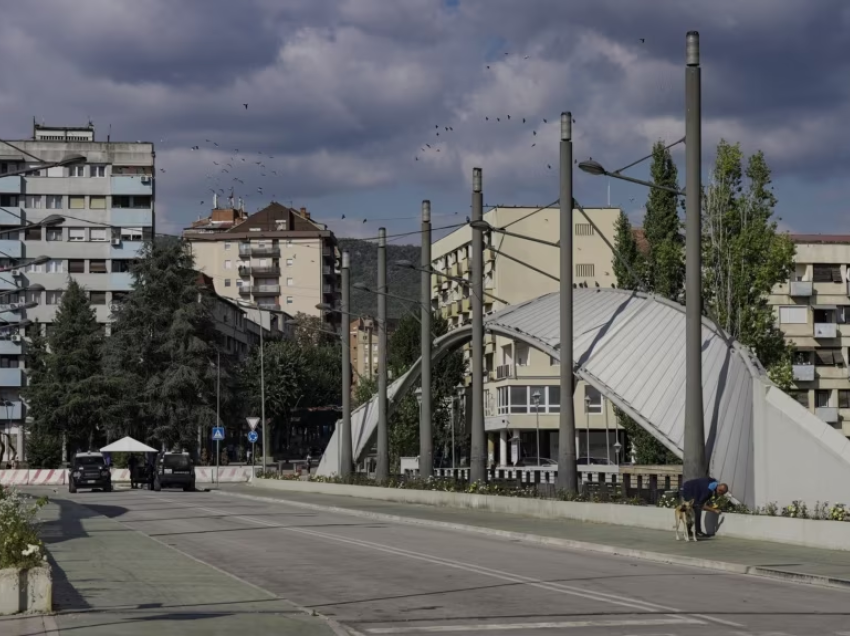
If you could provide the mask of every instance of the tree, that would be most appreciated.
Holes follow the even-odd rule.
[[[300,347],[305,348],[331,342],[339,342],[339,338],[332,333],[330,333],[330,329],[320,316],[309,315],[299,311],[292,319],[292,330],[294,339]]]
[[[51,430],[64,433],[70,447],[92,448],[96,436],[103,435],[109,420],[109,412],[113,403],[112,392],[102,370],[102,349],[104,337],[102,326],[98,324],[94,310],[91,306],[85,289],[74,279],[69,279],[68,284],[56,313],[53,328],[47,338],[49,349],[44,372],[49,380],[48,386],[55,394],[54,410],[49,419]]]
[[[121,398],[113,424],[117,436],[130,434],[145,440],[156,440],[161,446],[195,448],[198,432],[216,425],[217,343],[212,290],[194,269],[192,257],[178,244],[159,242],[145,246],[141,258],[132,266],[133,288],[125,301],[115,311],[111,337],[107,341],[106,367]],[[230,401],[228,359],[223,356],[221,373],[222,403]]]
[[[638,248],[637,243],[632,226],[627,215],[622,210],[615,224],[615,231],[614,246],[619,258],[615,257],[612,264],[618,288],[637,290],[642,287],[643,283],[641,274],[644,263]]]
[[[739,144],[731,145],[723,139],[719,144],[711,181],[703,195],[703,263],[704,267],[703,302],[707,313],[733,338],[750,347],[776,383],[786,390],[791,385],[791,349],[776,325],[772,309],[768,303],[768,296],[775,285],[788,280],[793,266],[795,247],[788,237],[778,233],[773,214],[777,201],[771,186],[771,172],[761,151],[750,156],[746,164],[746,169],[742,169],[743,154]]]
[[[51,379],[49,374],[47,342],[41,331],[41,326],[36,324],[30,335],[26,350],[27,385],[21,394],[27,402],[27,413],[32,422],[28,427],[27,448],[27,460],[30,467],[39,468],[59,468],[62,458],[61,435],[55,427],[53,416],[58,406],[57,395],[51,384]]]
[[[648,196],[644,221],[644,232],[648,245],[648,252],[645,258],[645,277],[648,290],[671,300],[679,300],[684,287],[684,259],[680,220],[678,214],[678,197],[675,193],[651,187]],[[652,154],[651,181],[658,185],[678,190],[677,169],[669,150],[660,139],[654,144]]]
[[[432,417],[434,437],[435,455],[450,454],[452,415],[450,400],[454,394],[455,388],[463,380],[465,368],[461,352],[454,352],[445,357],[438,363],[432,366]],[[390,465],[398,471],[400,456],[417,456],[419,452],[419,405],[412,391],[395,406],[389,421]],[[414,315],[408,313],[399,322],[389,343],[388,370],[396,377],[402,376],[421,355],[421,325]],[[436,338],[448,332],[448,321],[437,313],[432,320],[432,335]]]

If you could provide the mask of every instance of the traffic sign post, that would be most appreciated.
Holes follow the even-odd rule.
[[[212,427],[212,438],[216,443],[216,462],[215,483],[219,484],[219,473],[220,451],[220,442],[225,438],[225,431],[224,427]]]
[[[252,462],[252,468],[253,468],[255,461],[256,443],[259,437],[256,431],[253,430],[249,432],[247,437],[249,442],[252,444],[251,456]]]
[[[255,417],[246,417],[247,421],[250,428],[252,432],[255,431],[259,423],[260,419],[261,418]]]
[[[251,431],[248,437],[249,440],[252,444],[252,475],[256,478],[256,472],[254,468],[256,453],[256,442],[258,438],[257,434],[255,431],[261,419],[257,417],[247,417],[246,419]]]

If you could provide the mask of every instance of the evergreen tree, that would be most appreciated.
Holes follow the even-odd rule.
[[[633,229],[628,217],[622,210],[615,224],[614,247],[619,257],[614,257],[612,263],[617,285],[620,289],[630,289],[634,290],[642,288],[643,282],[641,274],[644,264],[642,257],[639,251]]]
[[[191,255],[179,244],[160,242],[146,245],[140,260],[132,266],[133,289],[115,313],[111,336],[107,342],[106,367],[121,397],[114,423],[114,436],[130,435],[168,447],[196,448],[198,431],[206,431],[219,423],[216,416],[217,354],[218,335],[215,327],[213,294],[194,269]],[[230,401],[228,359],[222,355],[221,396],[223,406]]]
[[[47,338],[49,349],[44,372],[49,379],[48,385],[55,394],[55,400],[51,430],[63,432],[72,451],[78,448],[89,449],[94,447],[95,438],[100,440],[109,420],[109,413],[113,403],[110,387],[102,371],[102,350],[104,335],[102,326],[97,322],[94,310],[91,306],[85,289],[74,279],[70,279],[55,316],[53,328]]]
[[[644,232],[648,245],[648,253],[645,258],[645,276],[648,290],[671,300],[679,300],[684,288],[684,255],[680,221],[678,214],[678,197],[675,193],[651,187],[648,197],[644,222]],[[652,153],[651,180],[655,184],[671,188],[678,189],[678,178],[676,166],[664,142],[660,140],[654,144]]]
[[[53,387],[49,372],[47,342],[41,331],[41,325],[36,324],[30,333],[26,347],[27,385],[21,393],[27,404],[27,417],[33,421],[28,425],[27,448],[27,460],[30,467],[37,468],[58,468],[61,463],[61,433],[58,428],[58,423],[53,417],[58,405],[57,394]]]
[[[747,159],[746,168],[742,169],[743,155],[739,145],[721,141],[717,149],[717,156],[711,182],[704,192],[703,207],[703,259],[704,269],[703,300],[707,313],[733,338],[750,347],[780,387],[786,389],[790,386],[791,350],[777,326],[767,298],[774,286],[788,279],[792,270],[795,248],[789,238],[778,233],[773,213],[777,201],[771,186],[771,172],[761,151]]]

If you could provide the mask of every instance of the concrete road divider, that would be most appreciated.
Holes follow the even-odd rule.
[[[7,486],[55,486],[68,484],[68,469],[9,469],[0,471],[0,485]],[[238,466],[236,467],[220,467],[217,472],[216,467],[195,467],[196,483],[237,483],[250,481],[253,469],[249,466]],[[130,479],[129,469],[112,468],[112,481],[116,483],[129,483]]]

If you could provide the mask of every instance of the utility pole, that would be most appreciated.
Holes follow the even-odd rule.
[[[473,225],[472,232],[471,296],[472,320],[472,341],[471,345],[472,367],[472,382],[470,482],[486,481],[486,441],[484,415],[483,384],[484,377],[483,308],[483,231]],[[482,169],[473,167],[472,222],[483,220]]]
[[[383,481],[389,479],[389,450],[387,409],[388,405],[387,395],[388,381],[387,354],[387,292],[386,273],[387,269],[386,258],[386,228],[379,228],[378,233],[377,311],[378,315],[378,420],[377,443],[377,457],[375,477],[376,481]]]
[[[353,450],[352,448],[351,413],[351,370],[350,329],[350,258],[348,250],[344,250],[342,254],[341,269],[341,313],[343,325],[341,330],[342,384],[342,425],[338,441],[340,445],[340,463],[338,475],[343,478],[347,478],[351,475]]]
[[[216,426],[221,426],[220,407],[220,350],[216,346],[217,358],[217,374],[216,397]],[[217,439],[216,444],[216,483],[219,483],[219,475],[220,443]]]
[[[557,479],[559,488],[571,493],[576,493],[578,489],[575,436],[573,356],[573,186],[572,180],[573,158],[571,135],[572,118],[570,112],[561,113],[560,170],[560,352],[560,406],[558,468]]]
[[[433,434],[432,411],[432,315],[430,310],[431,300],[431,208],[430,201],[423,200],[421,210],[421,312],[421,401],[419,435],[420,439],[419,466],[419,475],[423,478],[431,477],[433,473]]]
[[[261,470],[265,473],[266,463],[266,459],[268,455],[268,425],[265,415],[265,393],[264,370],[264,327],[263,312],[258,310],[258,316],[260,319],[260,379],[261,405],[261,425],[263,461],[261,464]]]
[[[686,37],[686,189],[686,218],[685,222],[686,246],[686,404],[685,412],[683,476],[685,480],[707,476],[705,445],[702,372],[702,318],[701,223],[701,77],[699,49],[699,32],[690,30]]]

